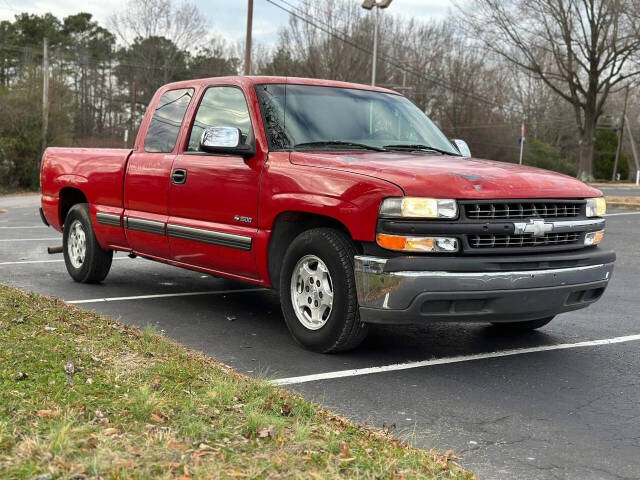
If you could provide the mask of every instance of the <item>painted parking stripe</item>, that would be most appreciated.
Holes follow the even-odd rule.
[[[604,216],[607,217],[611,216],[630,215],[639,215],[640,213],[639,211],[634,211],[630,212],[621,212],[605,214]]]
[[[477,354],[444,358],[383,366],[338,371],[272,380],[275,385],[292,385],[324,380],[366,375],[419,368],[431,366],[464,362],[487,359],[505,357],[531,353],[608,345],[636,341],[640,341],[640,334],[624,336],[598,340],[550,345]]]
[[[77,305],[78,304],[83,304],[107,302],[125,301],[149,299],[179,297],[194,296],[211,295],[215,295],[256,292],[268,290],[264,288],[253,288],[251,289],[240,289],[216,291],[189,292],[165,294],[159,294],[119,297],[112,297],[88,299],[80,300],[66,301],[66,303]]]
[[[2,229],[40,229],[40,228],[45,229],[49,228],[49,227],[42,225],[38,225],[34,226],[14,226],[4,227],[6,226],[0,227],[0,231]]]
[[[0,266],[9,265],[31,264],[52,263],[57,263],[64,262],[64,259],[51,259],[49,260],[30,260],[16,261],[0,262]],[[113,260],[125,260],[127,259],[132,260],[128,257],[113,257]]]
[[[9,239],[0,239],[0,242],[15,242],[36,241],[46,241],[61,240],[61,237],[51,237],[47,238],[31,238]]]

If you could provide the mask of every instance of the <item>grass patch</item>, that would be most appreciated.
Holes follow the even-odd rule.
[[[624,196],[606,196],[607,207],[612,208],[624,209],[633,210],[640,210],[640,197]]]
[[[170,341],[151,328],[140,331],[50,298],[0,285],[0,478],[15,479],[49,478],[54,479],[107,479],[344,478],[389,478],[470,479],[474,476],[460,469],[448,455],[416,449],[382,431],[361,427],[281,388],[240,375],[231,368]]]
[[[3,185],[0,185],[0,196],[9,196],[26,195],[36,193],[40,190],[34,188],[33,190]]]

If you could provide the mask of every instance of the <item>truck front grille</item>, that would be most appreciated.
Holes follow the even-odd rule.
[[[550,233],[540,237],[535,237],[531,235],[493,235],[489,234],[485,235],[467,235],[469,247],[476,249],[507,248],[546,247],[562,245],[570,245],[576,243],[580,238],[580,233],[571,232],[573,233]]]
[[[604,220],[586,217],[586,200],[580,199],[545,198],[541,199],[521,198],[523,199],[464,199],[458,201],[459,218],[449,220],[435,220],[379,218],[376,232],[397,235],[448,237],[456,238],[460,245],[459,255],[480,256],[497,255],[542,254],[586,248],[584,241],[586,233],[604,229]],[[532,228],[522,228],[520,224],[539,224],[542,219],[545,224],[553,224],[552,229],[547,225],[542,229]],[[535,235],[542,232],[546,234],[539,236]],[[523,231],[527,233],[514,233]]]
[[[549,201],[537,202],[525,201],[503,202],[483,201],[464,203],[464,210],[467,219],[474,220],[511,219],[536,218],[557,218],[576,217],[580,215],[585,201],[570,201]]]

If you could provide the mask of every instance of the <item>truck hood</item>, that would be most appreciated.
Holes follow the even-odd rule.
[[[508,163],[471,158],[406,153],[364,152],[334,153],[292,152],[290,162],[300,165],[345,171],[383,179],[399,186],[409,196],[434,196],[440,198],[475,199],[541,198],[581,198],[602,196],[600,191],[572,177],[550,171]]]

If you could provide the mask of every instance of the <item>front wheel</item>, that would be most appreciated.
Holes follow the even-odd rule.
[[[105,279],[110,269],[112,262],[113,251],[102,249],[95,237],[87,204],[76,204],[69,211],[65,220],[63,232],[63,250],[65,263],[68,273],[76,282],[85,283],[98,283]]]
[[[366,336],[368,326],[360,321],[355,283],[354,266],[355,247],[351,239],[338,230],[327,228],[316,228],[302,233],[291,243],[285,255],[280,275],[280,295],[284,317],[288,328],[295,340],[307,349],[325,353],[332,353],[350,350],[358,346]]]
[[[498,322],[492,323],[493,326],[501,330],[511,332],[525,332],[534,330],[542,327],[546,325],[551,322],[554,318],[554,316],[529,321],[517,322]]]

